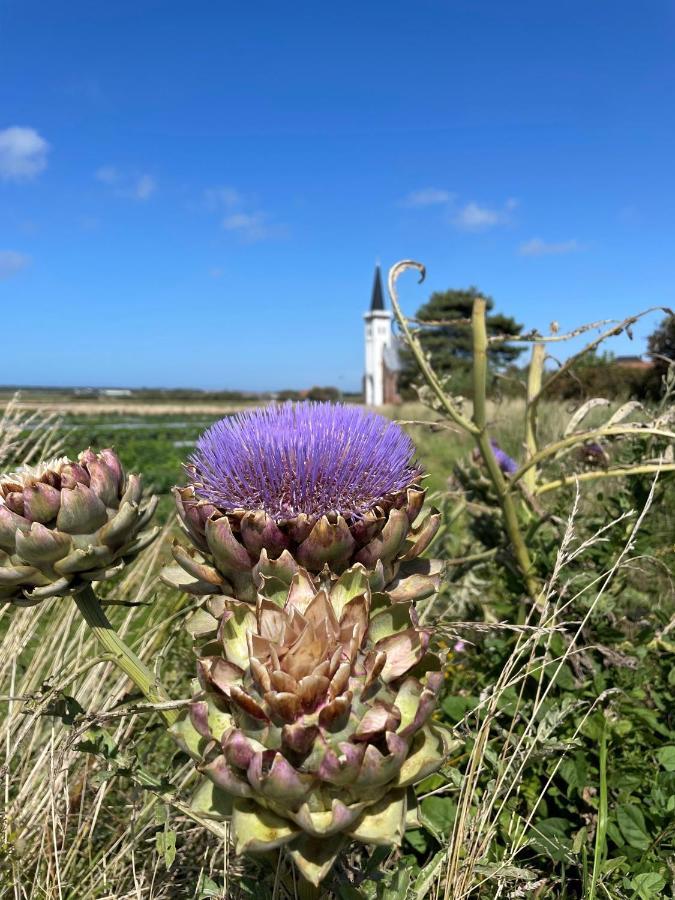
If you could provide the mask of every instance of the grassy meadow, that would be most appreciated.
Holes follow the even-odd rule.
[[[418,402],[385,410],[413,434],[433,502],[444,512],[444,523],[430,551],[448,561],[447,577],[438,599],[420,609],[423,620],[434,626],[436,643],[447,650],[446,687],[437,717],[453,729],[455,750],[443,769],[418,786],[422,817],[397,851],[385,847],[350,852],[331,888],[340,900],[404,900],[408,898],[654,898],[675,896],[675,594],[675,489],[672,475],[597,479],[542,494],[526,538],[542,585],[539,602],[527,608],[499,536],[499,517],[467,439]],[[19,900],[158,900],[164,898],[298,897],[293,872],[281,859],[244,860],[184,813],[195,780],[191,763],[179,753],[129,683],[101,653],[68,599],[55,599],[24,610],[0,605],[0,898]],[[173,698],[187,698],[195,664],[181,623],[196,601],[161,585],[156,578],[176,529],[169,489],[181,480],[181,466],[202,429],[236,407],[95,402],[64,404],[62,399],[33,397],[5,418],[0,472],[31,445],[72,455],[84,447],[115,447],[128,470],[142,472],[150,489],[159,495],[160,539],[106,589],[111,619],[139,655],[157,670]],[[507,399],[488,404],[491,432],[507,453],[522,458],[523,403]],[[576,405],[553,401],[541,406],[539,430],[542,444],[564,434]],[[621,464],[641,459],[646,447],[616,441],[607,450]],[[558,478],[573,462],[570,456],[551,459],[549,478]],[[615,410],[589,411],[586,426]],[[141,758],[142,773],[130,761]]]

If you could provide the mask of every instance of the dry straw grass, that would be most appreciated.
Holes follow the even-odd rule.
[[[157,796],[141,794],[131,786],[128,798],[115,795],[120,789],[114,781],[99,779],[100,763],[75,748],[83,729],[95,724],[95,715],[105,720],[120,751],[130,746],[144,731],[145,718],[116,709],[126,700],[131,685],[112,663],[101,658],[96,642],[80,620],[75,606],[67,597],[21,610],[8,605],[0,605],[0,729],[2,796],[0,822],[0,896],[26,900],[129,898],[159,898],[177,895],[151,840],[157,829],[156,812],[163,807]],[[0,422],[0,467],[8,469],[20,460],[33,462],[57,454],[61,445],[58,417],[24,413],[12,402]],[[180,629],[178,620],[187,610],[174,595],[169,616],[163,603],[114,609],[112,615],[119,632],[130,639],[142,660],[157,665]],[[116,600],[131,600],[140,605],[154,598],[159,555],[166,544],[170,523],[157,542],[136,561],[115,591]],[[195,886],[201,872],[223,867],[223,851],[207,842],[199,829],[185,827],[183,852],[197,852]],[[94,713],[79,729],[66,728],[51,712],[68,713],[69,697],[76,697],[81,707]],[[172,773],[176,783],[189,782],[192,772],[186,765],[184,772]]]

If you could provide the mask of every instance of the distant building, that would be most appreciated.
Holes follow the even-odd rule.
[[[365,327],[365,358],[364,397],[367,405],[374,406],[400,402],[397,388],[398,376],[401,367],[398,352],[398,343],[392,331],[393,313],[385,308],[380,268],[376,266],[369,313],[364,313]]]
[[[99,396],[116,398],[127,397],[132,396],[132,390],[128,389],[102,388],[98,390]]]
[[[648,370],[653,368],[654,363],[651,361],[644,360],[639,356],[617,356],[614,361],[615,365],[622,368],[627,368],[639,370]]]

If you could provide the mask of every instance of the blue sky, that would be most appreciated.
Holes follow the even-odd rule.
[[[663,0],[553,3],[486,0],[391,2],[131,2],[54,4],[6,0],[0,9],[0,307],[6,324],[0,359],[0,383],[153,385],[259,389],[333,384],[355,390],[362,373],[362,312],[367,308],[374,264],[412,256],[428,265],[428,282],[417,288],[411,274],[401,286],[405,310],[412,314],[432,290],[475,285],[495,297],[497,308],[543,330],[553,318],[565,329],[586,320],[622,316],[654,303],[675,305],[675,118],[675,4]],[[635,328],[635,342],[615,341],[616,353],[639,353],[658,318]]]

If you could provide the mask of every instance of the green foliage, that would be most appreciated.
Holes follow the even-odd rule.
[[[664,319],[648,339],[649,354],[653,361],[654,367],[647,385],[650,396],[658,397],[662,390],[663,383],[668,371],[669,364],[675,361],[675,315],[671,314]]]
[[[420,341],[425,352],[429,354],[436,372],[441,376],[451,375],[453,379],[453,390],[462,389],[471,366],[472,350],[471,331],[466,322],[470,318],[474,299],[478,296],[484,296],[474,286],[464,290],[450,290],[432,293],[431,297],[417,312],[416,319],[431,323],[423,327],[420,333]],[[499,343],[489,349],[490,364],[496,370],[500,370],[513,363],[522,353],[522,347]],[[487,334],[518,334],[523,327],[511,317],[501,314],[492,314],[487,317]],[[402,352],[403,367],[400,378],[400,387],[405,391],[409,391],[411,384],[419,379],[417,368],[411,353],[407,349]],[[494,307],[494,301],[486,296],[488,311]],[[433,322],[447,323],[434,326]]]
[[[655,375],[653,369],[628,366],[608,354],[589,354],[589,358],[584,357],[571,369],[553,383],[548,393],[551,398],[582,401],[595,396],[613,400],[644,399],[654,397],[654,387]]]
[[[335,387],[329,386],[322,387],[314,386],[307,392],[306,397],[307,400],[322,402],[337,402],[341,400],[341,393],[339,389]]]
[[[675,360],[675,315],[671,314],[665,318],[648,339],[648,346],[650,355],[654,358],[657,369],[664,373],[669,364],[669,361]]]

